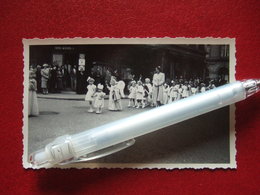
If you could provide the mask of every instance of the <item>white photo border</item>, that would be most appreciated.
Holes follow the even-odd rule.
[[[211,37],[201,38],[184,38],[186,37],[174,38],[167,37],[161,38],[92,38],[78,38],[61,38],[59,39],[55,38],[37,39],[39,38],[31,39],[24,39],[22,40],[24,48],[24,67],[23,71],[24,75],[23,87],[24,85],[23,98],[23,150],[22,163],[24,168],[32,168],[31,164],[28,161],[28,97],[29,75],[29,47],[33,45],[79,45],[94,44],[98,45],[113,44],[168,44],[200,44],[229,45],[229,81],[232,82],[236,81],[235,77],[236,69],[236,60],[235,55],[236,51],[235,44],[235,38],[215,38]],[[233,169],[237,168],[236,157],[236,148],[235,144],[236,140],[235,121],[235,104],[230,105],[229,122],[230,135],[229,139],[230,161],[229,163],[198,163],[200,164],[193,163],[189,164],[185,163],[171,164],[167,163],[160,164],[150,163],[152,164],[134,163],[77,163],[60,166],[56,166],[53,168],[79,168],[77,169],[86,168],[115,168],[154,169],[184,169],[188,168],[197,169],[205,169],[203,168],[213,169],[220,168],[225,169],[229,168]]]

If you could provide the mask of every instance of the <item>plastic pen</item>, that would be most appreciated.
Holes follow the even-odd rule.
[[[233,83],[227,84],[190,97],[173,102],[173,103],[158,107],[120,120],[73,135],[65,135],[57,138],[52,142],[47,145],[41,150],[37,151],[30,155],[29,159],[32,166],[36,168],[45,167],[50,167],[59,164],[64,164],[95,159],[115,152],[134,144],[134,138],[153,132],[167,126],[172,125],[197,116],[243,100],[256,93],[260,90],[260,79],[248,79],[250,80],[237,81]]]

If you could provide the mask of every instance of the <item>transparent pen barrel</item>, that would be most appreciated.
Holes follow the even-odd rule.
[[[74,153],[77,157],[96,151],[121,142],[146,134],[162,128],[208,112],[231,104],[246,98],[245,91],[241,82],[236,82],[231,84],[225,85],[188,98],[177,101],[167,105],[152,109],[148,111],[123,119],[77,134],[71,136],[71,142]]]

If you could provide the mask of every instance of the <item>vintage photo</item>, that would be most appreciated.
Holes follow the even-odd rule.
[[[38,150],[42,149],[56,138],[65,135],[71,135],[159,107],[166,105],[215,88],[235,80],[235,39],[205,38],[111,38],[96,39],[84,38],[77,38],[73,39],[24,39],[24,125],[23,129],[24,141],[23,167],[31,169],[30,154]],[[161,168],[171,169],[178,168],[236,168],[235,153],[234,106],[231,105],[136,138],[133,145],[117,152],[100,158],[78,163],[73,163],[57,166],[61,168],[73,167],[78,168]]]

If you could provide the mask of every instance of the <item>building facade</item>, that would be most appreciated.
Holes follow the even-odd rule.
[[[93,76],[98,75],[108,80],[110,75],[116,74],[119,79],[126,80],[152,78],[156,66],[161,66],[162,70],[165,74],[167,81],[177,78],[189,79],[198,78],[204,79],[209,78],[213,79],[223,74],[228,66],[228,49],[226,46],[200,45],[52,45],[40,45],[38,46],[30,46],[30,65],[35,66],[46,63],[50,65],[50,67],[54,66],[63,67],[63,74],[70,75],[73,67],[76,67],[77,73],[77,85],[83,85],[76,91],[79,93],[83,93],[83,89],[87,86],[86,80],[88,76]]]
[[[230,63],[229,56],[229,45],[207,45],[206,48],[207,53],[206,57],[206,61],[207,65],[209,79],[213,80],[220,79],[224,80],[228,82],[229,80],[229,61]]]

